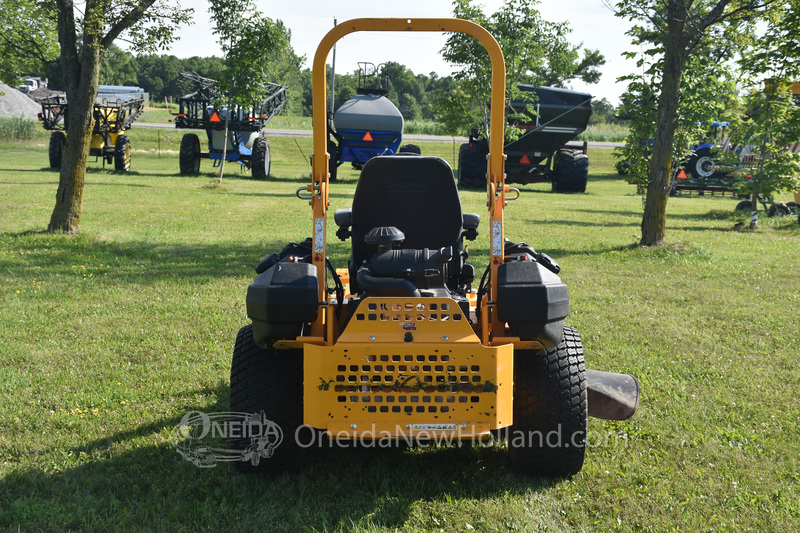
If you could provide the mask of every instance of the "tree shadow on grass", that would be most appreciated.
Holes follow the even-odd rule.
[[[91,187],[100,186],[119,187],[124,186],[124,187],[147,188],[152,188],[154,185],[150,185],[138,183],[121,183],[123,182],[116,183],[96,182],[92,182],[88,185]]]
[[[17,251],[12,254],[2,256],[1,264],[8,276],[28,277],[33,273],[60,276],[80,275],[92,271],[95,276],[112,276],[115,283],[148,284],[165,280],[184,280],[188,282],[216,278],[255,275],[253,268],[262,259],[272,253],[281,251],[289,241],[299,242],[310,235],[298,234],[292,238],[267,240],[251,244],[234,243],[180,244],[145,241],[131,241],[117,242],[96,240],[81,234],[68,237],[43,231],[28,231],[19,233],[0,233],[0,240],[6,249]],[[329,255],[344,253],[344,245],[334,241],[328,248]]]
[[[704,231],[728,231],[728,228],[720,227],[696,227],[676,226],[669,221],[729,221],[733,223],[742,220],[747,214],[740,211],[711,210],[703,213],[673,213],[667,212],[666,222],[669,230]],[[595,214],[603,216],[611,216],[632,217],[636,220],[629,223],[598,222],[590,223],[575,221],[534,221],[535,224],[603,226],[612,227],[621,227],[630,226],[641,227],[642,211],[576,208],[574,211]]]
[[[53,176],[58,176],[59,169],[55,169],[48,167],[42,167],[40,168],[0,168],[0,172],[19,173],[33,173],[52,172]],[[21,185],[28,185],[26,183]],[[51,182],[56,184],[57,182]],[[2,183],[6,184],[5,182]]]
[[[296,196],[296,190],[294,189],[290,191],[288,190],[284,193],[275,193],[243,192],[231,192],[230,195],[235,196],[271,198],[276,198],[285,199],[289,201],[303,201]],[[349,192],[343,192],[341,193],[329,192],[329,198],[338,199],[345,199],[352,202],[353,196],[353,191]],[[308,216],[309,221],[311,218],[311,212],[309,209]],[[304,189],[300,194],[308,194]]]
[[[63,468],[31,467],[16,469],[0,481],[0,494],[5,503],[0,512],[0,529],[15,529],[21,527],[45,531],[82,530],[219,530],[233,526],[239,531],[261,530],[282,531],[350,529],[355,525],[392,528],[404,526],[415,504],[422,501],[456,502],[463,499],[478,500],[545,489],[560,481],[515,475],[507,466],[505,452],[497,447],[485,448],[456,447],[423,449],[322,447],[309,449],[304,469],[300,473],[267,476],[236,473],[230,463],[218,463],[214,468],[199,468],[183,460],[171,443],[162,438],[180,423],[180,417],[172,417],[126,430],[72,449],[48,451],[54,465],[66,456],[85,458],[76,465]],[[203,406],[186,406],[187,411],[224,412],[227,408],[228,384],[220,383],[214,394],[222,400]]]

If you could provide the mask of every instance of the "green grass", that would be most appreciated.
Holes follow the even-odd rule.
[[[450,136],[447,132],[444,126],[436,122],[428,120],[409,120],[405,122],[403,130],[404,134],[434,135],[443,136]]]
[[[628,126],[617,124],[597,123],[599,124],[590,124],[583,133],[576,138],[581,141],[610,142],[623,142],[628,133]]]
[[[571,479],[547,480],[512,473],[501,448],[385,450],[322,449],[310,454],[304,473],[273,478],[236,475],[227,464],[202,470],[181,459],[171,443],[171,431],[189,410],[226,411],[230,356],[236,332],[247,321],[243,297],[258,259],[311,233],[311,209],[294,192],[307,182],[310,139],[272,138],[273,178],[256,182],[230,164],[221,188],[206,187],[215,174],[206,160],[200,177],[178,176],[178,136],[154,130],[132,128],[133,172],[118,175],[91,161],[86,183],[81,234],[69,237],[45,233],[59,176],[47,168],[47,140],[0,144],[0,530],[86,531],[201,530],[340,531],[493,531],[580,530],[795,531],[800,529],[800,413],[798,357],[800,350],[800,262],[796,259],[800,232],[796,219],[763,220],[756,233],[733,229],[745,215],[735,214],[731,197],[675,197],[668,204],[668,244],[653,248],[637,247],[642,200],[613,170],[611,150],[590,150],[591,176],[586,195],[552,194],[546,184],[527,185],[506,212],[506,236],[528,242],[559,260],[571,297],[571,323],[583,333],[588,367],[636,374],[644,391],[638,414],[626,423],[592,420],[585,468]],[[358,174],[342,166],[331,196],[331,210],[349,205]],[[471,247],[471,262],[481,271],[487,260],[485,219],[482,236]],[[421,143],[423,152],[453,160],[457,145]],[[462,192],[465,210],[484,213],[485,193]],[[333,261],[342,267],[347,250],[331,233],[328,242]]]
[[[0,142],[19,141],[29,141],[40,137],[43,131],[41,125],[36,121],[21,117],[0,117]]]

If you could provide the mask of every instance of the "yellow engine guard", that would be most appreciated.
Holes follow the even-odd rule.
[[[483,346],[456,302],[448,298],[383,298],[371,297],[361,303],[336,343],[332,346],[304,345],[304,423],[312,427],[327,430],[329,435],[367,438],[432,436],[451,433],[461,439],[488,436],[489,431],[512,425],[513,344],[491,347]]]

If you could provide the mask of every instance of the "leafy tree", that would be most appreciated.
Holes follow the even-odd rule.
[[[733,158],[741,157],[747,153],[755,155],[749,173],[751,177],[745,183],[751,194],[751,229],[756,229],[758,222],[758,199],[760,195],[769,197],[778,192],[800,190],[800,156],[787,149],[800,139],[800,107],[792,88],[800,77],[800,67],[797,63],[797,58],[800,54],[800,2],[795,0],[784,4],[754,48],[754,52],[745,55],[740,62],[742,72],[750,79],[758,81],[750,84],[750,92],[747,98],[747,116],[734,131],[731,142],[741,147]]]
[[[336,75],[334,106],[337,108],[346,101],[356,95],[358,86],[359,72],[360,71],[356,70],[346,74]]]
[[[609,102],[607,98],[603,98],[599,100],[593,100],[591,104],[592,106],[592,114],[590,118],[589,124],[615,124],[619,122],[616,115],[616,108]]]
[[[48,2],[32,0],[4,0],[0,13],[0,80],[13,87],[17,86],[21,77],[29,75],[43,75],[58,59],[58,44],[54,12],[44,9]]]
[[[530,99],[529,94],[518,90],[517,84],[564,86],[569,79],[581,79],[589,83],[598,82],[600,75],[598,67],[606,62],[598,51],[584,50],[581,58],[582,45],[572,45],[565,40],[570,31],[567,23],[552,23],[543,20],[536,8],[537,0],[509,0],[495,13],[488,17],[472,0],[454,0],[454,16],[476,22],[488,30],[497,40],[503,51],[507,69],[506,94],[516,100]],[[491,63],[487,52],[477,40],[464,34],[455,34],[449,37],[442,51],[443,57],[458,68],[454,78],[461,83],[460,90],[450,95],[450,100],[443,108],[443,121],[451,127],[460,124],[462,132],[477,122],[488,124],[488,102],[491,91]],[[438,95],[441,104],[448,98],[447,93]]]
[[[389,91],[387,96],[401,111],[406,119],[441,120],[437,94],[441,91],[448,92],[455,89],[458,84],[451,76],[439,77],[434,71],[428,75],[414,73],[403,65],[388,61],[385,65],[389,76]],[[296,102],[298,113],[304,116],[311,116],[311,69],[306,69],[291,78],[296,80],[300,89],[292,92],[292,100]],[[347,73],[337,73],[335,88],[335,108],[356,94],[359,81],[359,72],[357,69]]]
[[[163,55],[147,54],[136,57],[137,72],[137,85],[150,94],[152,100],[162,100],[168,95],[173,97],[177,96],[178,81],[183,65],[177,57],[170,55]]]
[[[274,21],[258,11],[254,0],[211,0],[211,16],[215,23],[213,33],[218,36],[218,41],[225,56],[225,67],[220,76],[218,88],[222,93],[227,94],[229,109],[231,104],[252,105],[258,102],[263,98],[267,84],[273,80],[278,71],[277,64],[297,69],[302,60],[295,55],[290,44],[290,32],[280,20]],[[220,171],[216,183],[220,183],[224,170],[226,155],[226,147],[223,143]],[[227,137],[227,119],[224,136]]]
[[[112,43],[104,56],[100,71],[99,83],[105,85],[137,85],[137,73],[136,62],[130,54]]]
[[[421,108],[413,94],[407,93],[402,93],[399,97],[399,105],[397,106],[400,112],[403,116],[405,120],[418,120],[421,116]]]
[[[122,37],[131,43],[135,51],[153,51],[172,42],[175,27],[188,22],[194,11],[170,4],[168,0],[86,0],[77,6],[73,0],[9,0],[8,4],[16,8],[17,19],[10,22],[23,30],[6,34],[11,46],[24,55],[46,64],[52,61],[50,55],[51,47],[36,46],[35,40],[41,36],[46,39],[50,34],[45,27],[55,28],[58,37],[63,87],[70,107],[64,122],[68,133],[63,151],[56,201],[48,227],[49,231],[75,232],[79,229],[86,169],[93,125],[93,106],[97,95],[102,61],[114,41]],[[37,29],[31,35],[26,30],[28,26]]]
[[[704,41],[715,36],[733,39],[735,34],[731,29],[743,29],[748,33],[748,26],[768,15],[769,8],[780,0],[622,0],[616,4],[617,15],[639,23],[632,31],[637,40],[658,45],[653,54],[661,56],[658,62],[660,74],[656,91],[657,103],[652,148],[647,175],[647,187],[642,224],[641,245],[653,245],[663,240],[666,229],[666,207],[673,169],[676,123],[679,113],[679,104],[683,80],[687,67],[687,62],[701,50]]]
[[[263,88],[266,83],[275,81],[289,69],[297,70],[304,59],[295,55],[290,43],[291,33],[280,20],[273,20],[265,16],[258,10],[254,0],[210,0],[211,8],[211,17],[215,24],[213,32],[218,37],[218,41],[225,56],[225,67],[218,78],[219,88],[222,92],[229,92],[233,102],[247,105],[257,101],[263,94]]]
[[[224,67],[223,59],[216,57],[204,57],[178,58],[173,55],[164,55],[147,54],[131,58],[136,74],[136,80],[132,83],[142,88],[149,93],[152,101],[162,101],[168,98],[175,99],[193,91],[194,87],[186,84],[185,80],[180,76],[180,72],[186,71],[195,72],[203,76],[214,79],[218,79]]]
[[[680,98],[675,119],[675,131],[672,152],[673,160],[683,163],[696,145],[706,137],[711,123],[718,119],[734,120],[736,111],[739,107],[735,80],[739,73],[734,73],[726,61],[728,54],[719,50],[720,39],[707,39],[698,47],[702,49],[687,59],[687,67],[683,79]],[[619,116],[628,121],[629,131],[624,147],[616,149],[617,155],[629,165],[626,178],[636,181],[642,194],[648,191],[650,160],[652,154],[657,122],[657,103],[662,71],[660,43],[656,43],[637,58],[637,71],[620,79],[630,83],[622,99]],[[632,53],[628,57],[638,57]]]

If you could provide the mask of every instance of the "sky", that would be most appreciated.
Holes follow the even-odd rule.
[[[293,48],[297,54],[306,56],[305,67],[310,67],[318,44],[324,35],[333,27],[334,18],[340,23],[348,19],[364,17],[392,17],[413,18],[452,17],[452,3],[446,0],[393,0],[382,2],[365,2],[361,0],[256,0],[258,8],[263,14],[273,19],[280,19],[291,31]],[[572,31],[567,40],[574,44],[583,43],[583,47],[600,50],[606,59],[606,64],[601,68],[602,76],[598,84],[587,85],[579,81],[570,82],[571,89],[589,92],[598,99],[606,98],[614,105],[619,104],[619,97],[626,87],[615,81],[618,77],[631,72],[635,67],[635,63],[620,56],[631,47],[630,38],[624,34],[631,24],[615,16],[602,0],[540,0],[537,7],[544,20],[555,22],[568,21]],[[404,65],[414,73],[427,75],[432,72],[445,76],[452,73],[452,67],[442,59],[440,53],[446,38],[443,34],[419,32],[405,34],[395,33],[360,33],[347,35],[336,44],[336,70],[341,73],[357,71],[359,62],[379,63],[394,61]],[[213,22],[208,15],[208,0],[181,0],[181,6],[195,8],[194,24],[176,32],[181,39],[173,44],[168,52],[179,57],[206,56],[223,56],[212,32]],[[503,0],[484,0],[479,2],[488,14],[494,13],[503,4]]]

